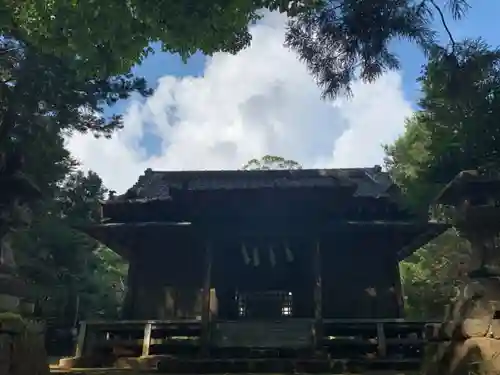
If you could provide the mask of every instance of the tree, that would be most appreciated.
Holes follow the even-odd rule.
[[[64,41],[64,33],[76,33],[81,38],[83,29],[92,34],[87,24],[69,24],[65,27],[59,27],[70,18],[65,18],[63,13],[51,14],[37,11],[57,6],[73,6],[77,3],[58,2],[41,3],[26,1],[20,3],[0,1],[1,34],[0,45],[0,165],[1,191],[4,198],[0,206],[1,276],[13,281],[17,272],[47,297],[45,307],[54,308],[58,317],[68,317],[67,311],[60,311],[59,306],[69,306],[67,301],[85,299],[81,305],[96,308],[95,296],[101,295],[104,278],[97,278],[95,272],[102,264],[94,260],[105,255],[103,248],[96,250],[96,245],[64,224],[64,217],[74,213],[65,211],[57,205],[61,202],[61,181],[75,164],[64,146],[63,135],[76,131],[108,136],[121,125],[120,115],[105,119],[102,115],[102,108],[128,96],[135,91],[143,95],[150,95],[144,80],[133,77],[126,68],[114,74],[115,65],[105,63],[110,50],[103,54],[103,45],[93,45],[101,58],[98,62],[84,55],[89,51],[76,50],[71,37]],[[28,346],[22,342],[27,336],[22,334],[0,349],[1,354],[7,358],[8,366],[17,367],[16,374],[21,370],[16,360],[29,354],[21,352]],[[47,373],[48,369],[42,348],[36,347],[26,363],[33,366],[27,373]],[[35,180],[40,193],[34,201],[27,189],[20,189],[15,185],[28,173],[21,181]],[[14,238],[19,267],[16,273],[10,244]],[[16,358],[9,349],[12,345],[22,349]],[[51,16],[55,17],[57,29],[51,27]],[[29,228],[24,227],[29,216],[32,222]],[[16,296],[16,290],[2,291]],[[35,23],[42,28],[29,30]],[[23,216],[24,220],[16,220],[16,216]],[[54,316],[50,312],[43,317]],[[38,341],[30,336],[31,341]],[[55,47],[65,45],[60,49]]]
[[[461,170],[478,169],[486,171],[497,170],[500,162],[498,155],[500,145],[498,134],[500,72],[498,68],[500,60],[499,50],[489,48],[481,40],[455,44],[456,58],[445,62],[438,54],[432,55],[420,78],[423,96],[419,103],[419,109],[407,122],[405,132],[396,142],[386,148],[388,169],[413,206],[426,207],[441,188]],[[425,246],[402,265],[408,299],[412,307],[419,306],[419,314],[436,314],[436,308],[452,294],[457,281],[457,270],[462,262],[466,261],[470,253],[469,244],[454,231],[449,231],[434,243]],[[448,68],[453,63],[453,69]]]
[[[106,73],[108,66],[103,62],[103,70],[98,69],[98,63],[75,51],[71,43],[59,50],[52,44],[60,31],[51,28],[49,14],[36,13],[37,2],[1,2],[2,36],[0,43],[0,174],[3,182],[1,186],[2,193],[13,192],[12,201],[27,203],[27,192],[5,183],[7,175],[24,175],[37,186],[40,193],[36,200],[29,201],[29,207],[23,206],[31,220],[31,226],[20,228],[18,223],[12,219],[16,214],[13,205],[3,203],[0,209],[2,228],[8,228],[0,236],[3,241],[6,236],[13,237],[15,254],[19,268],[18,273],[46,298],[44,317],[56,316],[60,318],[71,316],[60,307],[71,306],[68,301],[80,300],[80,305],[91,310],[80,309],[83,315],[98,312],[99,306],[104,307],[107,313],[116,312],[116,303],[121,291],[109,293],[107,283],[122,284],[123,267],[109,251],[71,228],[76,222],[95,219],[91,214],[97,199],[105,193],[100,180],[95,174],[83,175],[74,171],[76,164],[64,146],[64,136],[75,132],[91,132],[95,135],[109,137],[114,130],[122,127],[121,116],[102,117],[103,107],[111,105],[135,92],[145,96],[152,94],[144,82],[125,71],[121,74]],[[81,32],[87,25],[68,24],[64,31]],[[47,11],[52,5],[64,7],[66,2],[43,4]],[[56,22],[67,22],[60,13]],[[41,28],[29,30],[35,23]],[[25,22],[18,22],[23,16]]]
[[[259,18],[259,9],[264,8],[298,12],[298,7],[305,7],[309,1],[300,6],[295,4],[290,8],[291,1],[265,0],[218,0],[207,2],[196,0],[181,2],[166,0],[153,3],[142,0],[135,0],[128,2],[113,0],[103,3],[59,0],[43,3],[33,0],[8,1],[4,0],[1,5],[3,9],[1,20],[2,34],[28,40],[30,44],[43,49],[44,52],[58,56],[79,56],[79,66],[101,78],[125,73],[135,64],[139,62],[151,52],[150,42],[161,42],[164,50],[174,53],[178,53],[185,58],[198,51],[208,55],[220,51],[235,53],[248,45],[251,37],[248,31],[248,25]]]
[[[129,74],[100,78],[78,69],[81,63],[79,56],[58,56],[45,52],[39,47],[22,38],[23,34],[11,30],[13,35],[3,35],[0,41],[0,175],[4,181],[0,187],[3,197],[8,192],[12,193],[7,203],[0,206],[2,232],[0,236],[2,243],[14,232],[20,229],[21,222],[13,220],[21,204],[14,205],[10,202],[22,202],[23,216],[45,223],[44,217],[38,217],[57,196],[60,183],[76,164],[64,147],[64,136],[74,131],[87,132],[107,136],[122,125],[120,116],[113,116],[107,120],[100,115],[104,105],[109,105],[127,97],[134,91],[147,96],[152,92],[146,87],[144,80],[135,78]],[[28,192],[24,189],[17,189],[12,183],[6,183],[6,176],[23,175],[26,179],[34,182],[40,193],[36,200],[31,199],[28,207]],[[12,248],[3,245],[1,252],[12,253]]]
[[[456,45],[456,60],[445,62],[437,55],[432,55],[420,79],[423,96],[418,104],[420,108],[407,123],[405,133],[392,145],[386,148],[388,156],[388,166],[396,179],[406,188],[411,189],[410,182],[418,184],[417,190],[424,186],[427,192],[426,201],[444,184],[448,182],[462,170],[472,169],[493,170],[498,168],[500,162],[499,155],[500,147],[499,128],[496,120],[500,114],[500,50],[492,49],[479,39],[465,42]],[[453,64],[453,69],[449,69],[449,64]]]
[[[350,93],[350,84],[356,78],[371,82],[387,70],[398,69],[400,65],[399,58],[389,49],[389,43],[397,39],[403,39],[415,43],[427,53],[437,46],[437,34],[433,27],[433,21],[435,17],[440,19],[449,39],[449,45],[439,49],[441,59],[446,60],[454,56],[455,41],[447,26],[441,4],[445,5],[451,12],[452,18],[459,19],[465,14],[469,7],[467,0],[450,0],[446,1],[428,0],[395,0],[391,1],[381,0],[325,0],[315,7],[300,13],[290,23],[290,27],[286,37],[286,44],[298,52],[301,59],[306,62],[310,71],[322,88],[324,97],[333,97],[343,92]]]
[[[437,182],[447,182],[461,171],[469,169],[496,170],[500,165],[500,144],[498,120],[500,113],[500,49],[491,48],[481,40],[469,40],[456,46],[456,59],[443,64],[440,60],[432,57],[421,79],[424,95],[420,103],[429,134],[429,139],[427,147],[429,157],[426,163],[426,170],[422,170],[422,177]]]
[[[42,298],[40,306],[42,317],[51,321],[55,319],[62,325],[72,326],[76,315],[79,319],[99,316],[116,317],[123,294],[124,279],[126,274],[126,266],[119,256],[74,228],[74,226],[98,222],[99,201],[105,199],[106,191],[99,176],[92,172],[85,174],[79,170],[68,174],[59,186],[53,199],[48,199],[41,203],[30,228],[17,234],[15,245],[17,250],[19,271],[23,278],[32,284]]]
[[[151,93],[143,79],[138,79],[129,74],[101,78],[85,74],[77,68],[80,64],[77,57],[63,59],[50,55],[20,39],[11,39],[3,37],[0,44],[0,149],[4,151],[16,147],[24,146],[26,142],[49,142],[49,138],[55,139],[62,132],[78,131],[82,132],[91,131],[97,134],[109,135],[113,130],[121,126],[121,116],[113,116],[106,120],[101,114],[104,106],[111,105],[121,99],[125,99],[134,91],[146,96]]]
[[[405,198],[404,202],[413,209],[427,214],[431,200],[435,197],[439,189],[436,185],[424,181],[421,177],[425,170],[429,156],[427,147],[430,141],[429,131],[425,125],[426,123],[425,115],[421,112],[416,112],[411,117],[406,120],[405,129],[403,135],[396,139],[392,145],[385,145],[386,159],[385,164],[392,177],[402,190]]]
[[[292,170],[297,169],[302,169],[302,166],[298,162],[281,157],[277,156],[267,155],[259,159],[253,159],[246,163],[242,168],[244,170],[265,170],[288,169]]]
[[[279,10],[288,14],[291,20],[285,43],[298,52],[323,90],[325,96],[334,96],[345,90],[349,91],[351,81],[357,77],[370,82],[385,71],[399,68],[399,60],[389,49],[390,42],[396,39],[407,39],[417,44],[427,52],[437,40],[432,22],[435,16],[440,18],[449,37],[450,45],[443,50],[443,57],[453,55],[454,40],[445,23],[443,4],[457,20],[468,10],[467,0],[310,0],[299,2],[288,0],[219,0],[208,2],[197,0],[182,2],[163,0],[154,4],[143,0],[124,2],[113,0],[98,5],[93,2],[54,0],[48,3],[31,0],[11,1],[3,0],[2,5],[2,35],[26,41],[48,54],[73,58],[78,56],[75,63],[78,71],[91,72],[91,75],[101,79],[128,72],[132,65],[141,61],[151,52],[150,42],[161,42],[164,50],[187,57],[199,50],[208,55],[220,51],[236,53],[250,43],[249,25],[260,17],[259,9]]]
[[[446,307],[457,297],[457,287],[461,284],[460,271],[462,264],[466,261],[470,251],[469,244],[460,237],[454,229],[450,229],[439,237],[415,252],[399,264],[405,298],[405,307],[406,317],[418,319],[441,319],[445,313]]]

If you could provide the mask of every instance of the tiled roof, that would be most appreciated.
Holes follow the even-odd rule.
[[[391,196],[398,190],[387,173],[381,171],[379,166],[371,168],[331,169],[274,170],[228,171],[175,171],[171,172],[146,170],[135,185],[124,194],[115,198],[117,200],[143,200],[170,199],[172,190],[218,190],[251,189],[267,187],[280,188],[308,187],[319,186],[351,188],[354,196],[377,197]]]

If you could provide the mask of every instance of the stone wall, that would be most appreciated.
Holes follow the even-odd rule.
[[[44,347],[44,333],[42,325],[21,318],[19,315],[10,313],[0,313],[0,374],[17,375],[48,375],[50,372],[48,366],[46,353]]]

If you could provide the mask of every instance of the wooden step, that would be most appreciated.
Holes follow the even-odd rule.
[[[387,370],[414,371],[420,369],[421,359],[389,359],[379,360],[357,359],[319,360],[297,360],[275,359],[238,359],[216,360],[187,360],[169,359],[159,360],[157,370],[162,373],[190,374],[253,373],[319,373],[340,374],[348,372],[360,372],[376,370]]]

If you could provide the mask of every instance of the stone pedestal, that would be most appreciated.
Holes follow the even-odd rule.
[[[500,192],[499,188],[500,176],[492,175],[475,171],[463,171],[440,193],[436,201],[441,207],[446,209],[447,215],[459,232],[470,244],[470,258],[464,263],[463,272],[460,276],[462,283],[456,299],[452,304],[442,326],[442,335],[451,341],[444,343],[436,344],[427,348],[423,374],[433,375],[500,374],[500,243],[498,239],[500,235]]]
[[[33,312],[34,304],[30,297],[29,290],[26,284],[17,277],[12,251],[10,244],[4,240],[0,249],[0,374],[19,375],[49,375],[49,370],[44,345],[44,330],[42,325],[28,319]]]
[[[47,363],[47,358],[44,346],[44,327],[40,324],[21,318],[21,315],[10,313],[0,313],[0,374],[17,375],[49,375],[50,372]]]
[[[425,357],[424,370],[424,375],[458,375],[481,374],[500,374],[500,319],[500,279],[469,279],[461,289],[460,294],[444,321],[441,336],[450,339],[450,341],[429,346]]]
[[[19,375],[49,375],[49,370],[44,345],[44,335],[43,326],[39,324],[22,317],[20,313],[33,312],[33,305],[29,298],[29,289],[25,283],[21,281],[16,272],[16,266],[11,241],[11,235],[16,231],[27,227],[31,221],[31,212],[28,204],[41,198],[41,193],[34,183],[22,172],[24,150],[12,150],[7,153],[0,151],[0,296],[0,374]]]
[[[428,375],[458,375],[481,374],[500,374],[500,310],[500,278],[495,275],[495,263],[492,251],[488,254],[476,236],[468,238],[471,243],[471,256],[465,267],[458,292],[444,319],[440,336],[451,340],[445,343],[435,344],[427,348],[423,374]]]

